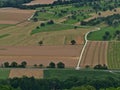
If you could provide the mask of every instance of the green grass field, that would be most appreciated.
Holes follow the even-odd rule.
[[[5,24],[0,24],[0,29],[1,29],[8,27],[13,25]]]
[[[120,69],[120,42],[112,41],[113,42],[109,42],[108,53],[108,65],[110,69]]]
[[[2,69],[1,67],[0,72],[0,79],[7,79],[9,77],[10,69]]]
[[[9,36],[11,34],[2,34],[4,35],[0,35],[0,38],[3,38]]]
[[[75,24],[79,22],[84,20],[85,19],[90,17],[90,15],[88,15],[92,12],[90,11],[88,10],[92,10],[92,8],[88,6],[78,7],[72,6],[74,5],[68,4],[70,5],[65,6],[67,5],[60,5],[51,7],[53,8],[49,7],[45,7],[45,9],[44,7],[45,12],[39,12],[40,11],[44,10],[42,9],[44,8],[38,8],[36,9],[37,11],[38,9],[38,15],[33,17],[39,18],[37,19],[39,20],[45,21],[48,20],[55,20],[59,22],[59,21],[63,23],[70,24]],[[95,11],[91,11],[93,12]]]
[[[120,26],[116,27],[109,26],[101,28],[101,30],[100,31],[96,31],[89,34],[88,36],[88,40],[97,41],[95,40],[100,41],[104,40],[103,39],[103,37],[106,31],[110,32],[111,37],[112,36],[111,40],[114,39],[113,36],[116,30],[119,30]]]
[[[55,69],[53,70],[44,70],[44,78],[57,78],[61,80],[64,80],[68,78],[69,77],[74,77],[85,78],[83,77],[90,78],[104,78],[108,76],[112,76],[113,77],[117,75],[118,75],[119,77],[120,73],[114,73],[116,72],[112,73],[107,71],[97,70],[89,70],[85,69],[81,70],[64,69],[62,70]]]
[[[51,25],[47,25],[43,26],[38,29],[35,29],[30,33],[33,34],[41,32],[45,32],[58,31],[65,30],[74,29],[74,26],[73,25],[69,25],[59,24],[55,24]]]

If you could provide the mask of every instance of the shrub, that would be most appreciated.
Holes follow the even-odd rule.
[[[39,67],[42,68],[43,68],[43,64],[40,64]]]
[[[55,21],[51,20],[46,23],[49,25],[54,24],[54,22]]]
[[[40,25],[41,27],[45,26],[45,23],[41,23]]]
[[[43,44],[43,41],[39,41],[41,42],[38,42],[40,46]]]

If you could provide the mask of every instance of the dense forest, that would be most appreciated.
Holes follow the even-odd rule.
[[[17,7],[24,3],[27,3],[33,0],[0,0],[0,7]]]
[[[118,76],[115,77],[109,76],[102,78],[96,78],[86,77],[82,78],[74,77],[69,77],[65,80],[53,79],[36,79],[33,77],[28,78],[28,77],[19,78],[15,78],[6,80],[1,80],[0,83],[1,86],[0,85],[0,90],[107,90],[105,89],[107,88],[111,88],[111,87],[115,89],[107,89],[108,90],[117,90],[114,88],[118,88],[120,85],[120,77]],[[1,89],[1,87],[5,88],[7,87],[7,89]],[[10,88],[12,89],[9,89]]]

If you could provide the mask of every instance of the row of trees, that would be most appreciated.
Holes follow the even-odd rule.
[[[33,0],[0,0],[0,7],[18,7],[24,3],[28,3],[32,1]]]
[[[94,65],[94,69],[99,69],[102,70],[100,69],[107,70],[108,68],[104,63],[103,65],[99,64],[95,66]]]
[[[28,6],[26,5],[22,5],[23,3],[27,3],[33,0],[0,0],[0,7],[16,7],[24,9],[34,9],[38,7],[51,6],[51,7],[57,5],[72,4],[77,7],[88,6],[90,6],[97,12],[101,10],[103,10],[104,11],[110,9],[108,10],[113,10],[115,8],[120,6],[119,1],[120,0],[101,0],[103,1],[97,0],[58,0],[53,2],[55,3],[51,4],[40,4]]]
[[[8,62],[4,62],[3,66],[2,67],[8,68],[12,68],[10,67],[15,68],[19,68],[17,67],[21,68],[25,68],[27,66],[27,62],[26,61],[22,61],[24,62],[21,62],[21,64],[19,64],[16,62],[12,62],[11,64]]]
[[[24,60],[22,63],[21,61],[21,64],[16,63],[18,62],[12,62],[11,64],[8,62],[4,62],[4,65],[3,63],[2,67],[9,68],[26,68],[27,64],[26,60],[25,62]],[[56,65],[54,62],[50,62],[48,66],[45,68],[65,68],[65,64],[62,62],[58,62]],[[37,68],[37,67],[42,68],[45,66],[42,64],[36,65],[38,64],[34,64],[34,67]]]
[[[107,70],[108,70],[108,68],[106,64],[100,65],[102,64],[97,64],[99,65],[95,65],[93,68],[94,69]],[[91,68],[89,65],[86,65],[85,67],[86,69]]]
[[[49,64],[50,65],[46,67],[49,68],[57,68],[55,67],[60,68],[65,68],[65,64],[61,62],[58,62],[56,65],[54,62],[50,62]]]
[[[115,14],[110,16],[104,17],[100,17],[92,19],[88,21],[83,21],[82,20],[81,25],[93,25],[91,26],[99,24],[103,22],[104,22],[110,26],[114,26],[115,27],[119,25],[120,23],[120,14]]]

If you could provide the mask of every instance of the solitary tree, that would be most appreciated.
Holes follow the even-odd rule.
[[[35,69],[37,66],[37,64],[34,64]]]
[[[39,67],[42,68],[43,68],[43,64],[40,64]]]
[[[55,21],[51,20],[46,23],[48,24],[54,24],[54,22]]]
[[[117,29],[116,34],[119,35],[120,33],[119,29],[118,31]]]
[[[55,63],[54,62],[50,62],[49,67],[50,68],[55,68]]]
[[[61,62],[57,63],[57,68],[65,68],[65,64]]]
[[[33,18],[33,21],[36,22],[39,20],[37,18]]]
[[[11,65],[11,67],[17,67],[18,64],[16,62],[12,62]]]
[[[24,69],[26,67],[27,63],[28,62],[24,61],[22,63],[21,61],[21,65]]]
[[[71,44],[74,45],[76,44],[76,41],[75,40],[71,40]]]
[[[43,41],[40,41],[39,43],[40,47],[43,43]]]
[[[74,25],[74,29],[77,29],[79,27],[75,26]]]
[[[45,23],[41,23],[40,25],[41,27],[45,26]]]
[[[4,65],[4,67],[9,67],[9,62],[5,62]]]

